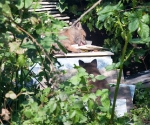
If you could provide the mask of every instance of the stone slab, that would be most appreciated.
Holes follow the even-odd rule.
[[[126,99],[127,112],[129,113],[130,111],[133,107],[132,95],[131,94],[130,87],[128,86],[120,86],[119,89],[117,99]],[[110,99],[112,100],[114,97],[115,87],[111,87],[110,92]]]

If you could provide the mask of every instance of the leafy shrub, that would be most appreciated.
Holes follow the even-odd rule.
[[[91,94],[90,89],[92,87],[87,84],[88,80],[87,80],[90,76],[87,74],[83,68],[76,67],[78,72],[77,73],[77,74],[70,79],[60,84],[59,89],[54,91],[50,88],[47,88],[38,92],[35,96],[29,95],[26,96],[26,101],[21,104],[21,108],[22,106],[24,108],[19,112],[15,114],[13,114],[12,123],[15,124],[29,125],[30,124],[40,124],[65,125],[84,125],[84,124],[88,125],[99,124],[99,123],[103,125],[108,124],[109,120],[111,116],[110,111],[110,101],[108,95],[108,91],[107,89],[99,90],[98,89],[96,93],[92,93]],[[96,102],[96,98],[100,95],[101,105],[100,105]]]

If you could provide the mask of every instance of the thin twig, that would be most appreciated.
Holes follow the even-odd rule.
[[[94,4],[93,5],[93,6],[86,11],[73,23],[70,27],[74,26],[77,22],[78,22],[88,13],[99,4],[101,4],[99,3],[103,0],[99,0]]]

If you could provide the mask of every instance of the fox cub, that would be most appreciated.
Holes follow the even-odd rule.
[[[93,61],[89,63],[85,63],[81,60],[79,60],[79,66],[83,67],[86,71],[88,74],[93,74],[94,76],[98,75],[102,75],[101,74],[97,68],[97,61],[95,58]],[[99,88],[100,90],[105,88],[106,89],[110,89],[110,88],[106,80],[105,79],[103,80],[97,80],[94,82],[91,80],[89,80],[89,84],[95,85],[94,86],[94,88],[92,88],[91,92],[96,92]]]
[[[80,22],[77,23],[77,24],[68,29],[66,29],[60,32],[59,35],[60,36],[65,36],[68,38],[60,41],[60,42],[64,47],[65,48],[69,51],[76,53],[80,52],[81,51],[77,49],[70,45],[77,44],[78,44],[78,46],[86,45],[87,44],[86,42],[86,38],[85,40],[86,35],[85,31],[84,31]]]

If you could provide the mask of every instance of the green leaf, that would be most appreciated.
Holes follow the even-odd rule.
[[[33,41],[30,41],[26,42],[25,43],[23,42],[21,46],[23,48],[32,49],[36,49],[35,45],[31,42]]]
[[[44,95],[46,95],[47,96],[50,92],[50,88],[48,87],[49,88],[45,88],[43,91]]]
[[[94,93],[91,93],[89,96],[89,98],[93,99],[95,101],[97,97],[96,96]]]
[[[17,61],[17,65],[18,63],[20,67],[21,65],[21,67],[25,65],[26,59],[25,61],[25,56],[22,54],[18,56]]]
[[[32,5],[33,1],[34,0],[25,0],[25,8],[28,8]]]
[[[64,40],[68,38],[67,36],[58,36],[58,40]]]
[[[98,12],[98,19],[99,21],[103,21],[108,18],[109,18],[109,16],[114,14],[116,10],[117,11],[118,11],[122,9],[122,4],[120,2],[116,5],[111,4],[106,6],[101,10]]]
[[[72,125],[72,121],[67,121],[62,124],[66,125]]]
[[[65,11],[67,8],[68,10],[68,4],[66,3],[62,4],[58,3],[56,6],[56,10],[57,8],[61,13]]]
[[[115,70],[116,69],[120,67],[120,62],[116,63],[112,63],[112,64],[105,67],[107,71]]]
[[[57,96],[62,100],[60,101],[66,101],[68,99],[68,95],[66,93],[62,92]]]
[[[75,101],[72,107],[74,109],[81,109],[83,106],[83,102],[79,100],[77,101]]]
[[[65,53],[67,53],[67,52],[66,48],[60,43],[61,42],[55,41],[61,50]]]
[[[94,105],[94,101],[93,100],[89,100],[88,103],[88,109],[91,110],[93,109]]]
[[[17,0],[17,2],[16,6],[19,10],[23,8],[24,6],[24,0]]]
[[[81,115],[80,118],[80,122],[78,123],[85,123],[87,121],[87,117],[86,117],[83,115]]]
[[[59,4],[60,3],[62,4],[66,2],[66,0],[59,0]]]
[[[98,80],[102,80],[106,78],[104,75],[97,75],[95,78]]]
[[[81,79],[79,76],[73,76],[69,81],[74,85],[78,85],[80,83]]]
[[[140,23],[138,30],[138,33],[141,38],[145,38],[150,36],[149,35],[150,30],[148,25],[144,23]]]
[[[148,14],[144,14],[146,15],[143,15],[141,21],[144,23],[149,24],[150,22],[150,18]]]
[[[133,32],[138,29],[139,25],[139,21],[140,22],[138,18],[134,18],[131,20],[130,21],[128,28],[130,32]]]
[[[69,118],[73,118],[76,114],[76,110],[71,110],[69,113]]]
[[[88,95],[84,95],[82,98],[83,102],[87,102],[89,98],[89,96]]]
[[[142,44],[149,43],[150,41],[150,37],[148,37],[144,39],[138,38],[133,39],[130,41],[131,43]]]
[[[107,107],[109,108],[110,104],[110,101],[108,97],[109,93],[108,95],[108,89],[103,89],[101,95],[101,100],[100,98],[102,106]]]
[[[101,96],[102,92],[101,90],[97,90],[96,92],[96,96]]]
[[[57,103],[55,102],[56,101],[51,99],[48,104],[50,111],[50,113],[54,112],[57,106]]]
[[[31,118],[33,111],[30,109],[26,109],[24,112],[24,114],[27,118]]]
[[[5,13],[8,17],[13,18],[12,15],[11,10],[8,4],[4,3],[6,4],[3,4],[2,8],[2,12]]]

